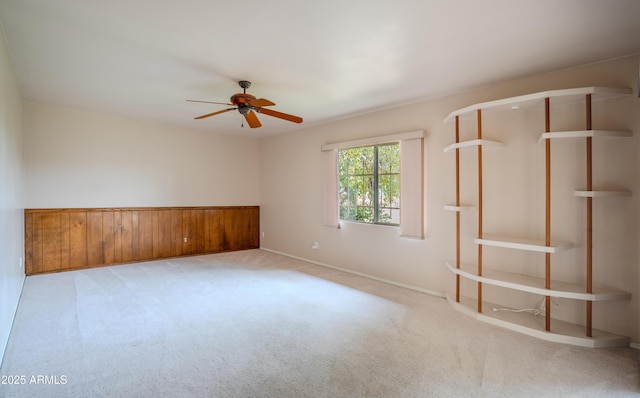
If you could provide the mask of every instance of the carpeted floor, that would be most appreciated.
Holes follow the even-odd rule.
[[[632,349],[590,349],[545,342],[470,319],[452,309],[445,300],[260,250],[236,252],[27,277],[1,371],[0,397],[451,397],[636,397],[640,395],[640,352]]]

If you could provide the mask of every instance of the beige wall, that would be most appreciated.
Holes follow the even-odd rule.
[[[444,261],[455,257],[455,216],[442,208],[455,200],[454,155],[443,153],[443,148],[454,141],[454,125],[442,122],[449,112],[475,103],[546,90],[586,86],[620,86],[634,88],[634,97],[594,103],[594,128],[627,129],[636,133],[632,139],[617,140],[597,139],[594,143],[594,184],[601,189],[624,187],[635,192],[633,197],[598,200],[594,205],[594,284],[628,291],[634,295],[631,301],[594,303],[594,327],[630,336],[636,343],[640,341],[640,252],[638,248],[640,211],[640,178],[638,156],[640,148],[640,101],[637,97],[639,59],[635,56],[496,85],[470,92],[369,114],[261,140],[261,227],[265,234],[261,247],[437,293],[454,290],[454,278],[444,265]],[[397,228],[344,223],[341,229],[325,227],[322,222],[322,160],[320,146],[324,144],[415,130],[425,129],[426,240],[401,239]],[[544,127],[544,113],[540,108],[499,114],[486,114],[484,118],[484,137],[504,141],[508,148],[484,155],[484,232],[524,238],[544,238],[544,145],[536,142]],[[585,244],[585,201],[572,195],[574,190],[585,188],[584,144],[583,140],[552,143],[552,235],[555,239],[572,241],[576,248],[552,257],[552,272],[555,279],[577,282],[584,280]],[[545,255],[486,247],[485,267],[543,275]],[[584,105],[553,106],[551,128],[556,131],[584,128]],[[540,297],[487,286],[485,299],[507,306],[528,308],[539,304]],[[476,204],[476,154],[462,155],[462,202]],[[475,264],[477,250],[472,240],[477,230],[477,215],[473,212],[462,216],[462,260]],[[575,322],[584,322],[584,303],[564,299],[553,310],[553,317]],[[470,140],[475,132],[475,121],[462,123],[463,136]],[[463,292],[473,297],[476,287],[465,282]],[[310,248],[314,241],[320,242],[318,251]]]
[[[114,115],[33,103],[25,103],[25,208],[87,207],[246,205],[259,205],[259,144],[257,139],[227,135],[218,135]]]
[[[22,288],[24,277],[24,270],[21,263],[23,252],[24,221],[22,203],[22,101],[6,47],[4,35],[0,29],[0,194],[0,363],[1,363]]]

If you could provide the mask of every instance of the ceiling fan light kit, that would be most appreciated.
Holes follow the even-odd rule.
[[[272,101],[262,98],[257,98],[254,96],[246,93],[246,89],[251,86],[251,81],[241,80],[238,83],[244,92],[235,94],[230,97],[230,103],[215,102],[194,100],[188,100],[186,101],[223,105],[231,105],[236,107],[226,109],[203,115],[195,117],[194,119],[202,119],[237,109],[239,113],[243,116],[251,128],[257,128],[262,126],[256,114],[259,113],[289,121],[297,123],[302,123],[303,119],[300,117],[265,108],[263,107],[276,105]]]

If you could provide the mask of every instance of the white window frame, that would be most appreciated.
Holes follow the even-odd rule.
[[[424,239],[424,200],[423,196],[424,172],[424,130],[409,132],[382,136],[330,144],[322,145],[321,149],[324,153],[324,225],[339,228],[338,191],[338,150],[357,147],[380,145],[400,142],[400,157],[401,165],[400,176],[401,180],[400,207],[400,236]]]

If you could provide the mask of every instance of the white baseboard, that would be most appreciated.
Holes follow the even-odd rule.
[[[396,286],[419,292],[431,295],[438,297],[445,298],[445,294],[444,293],[421,288],[415,286],[378,277],[347,269],[338,267],[324,263],[278,251],[270,249],[261,246],[260,249],[277,254],[303,261],[324,267],[340,271],[374,280]]]

